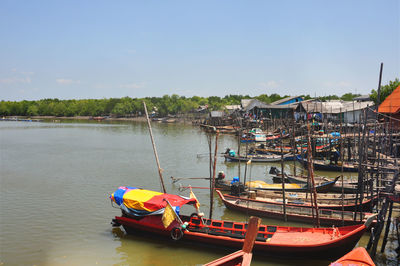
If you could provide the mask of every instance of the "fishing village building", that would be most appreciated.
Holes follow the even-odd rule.
[[[295,109],[300,102],[303,101],[303,98],[299,96],[291,96],[274,102],[270,104],[265,103],[255,99],[250,99],[242,100],[242,108],[245,113],[249,113],[258,118],[267,118],[271,119],[278,118],[293,118],[294,112]]]
[[[309,114],[320,119],[324,119],[336,121],[342,121],[346,123],[356,123],[360,122],[360,117],[365,109],[368,113],[368,117],[375,117],[373,110],[374,103],[371,101],[351,101],[333,100],[324,102],[320,101],[312,100],[308,100],[302,102],[297,105],[295,112],[295,116],[296,120],[303,119],[307,119],[306,115]]]
[[[386,115],[389,117],[391,124],[398,126],[400,126],[400,86],[399,86],[379,105],[378,112]]]

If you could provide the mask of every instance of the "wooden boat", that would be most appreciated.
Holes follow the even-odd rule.
[[[306,184],[307,182],[308,177],[304,176],[299,176],[289,175],[285,173],[285,183]],[[357,193],[358,189],[358,183],[356,182],[348,181],[344,180],[343,187],[344,194],[345,193]],[[272,179],[274,183],[282,183],[282,174],[273,171],[274,166],[273,168],[272,166],[271,169],[269,173],[273,175]],[[333,187],[332,186],[331,192],[341,193],[342,191],[342,183],[339,177],[338,183],[337,181]],[[321,176],[314,176],[314,178],[317,183],[330,181],[331,179]]]
[[[229,191],[229,193],[232,189],[231,190],[232,185],[232,181],[230,180],[222,180],[216,179],[215,182],[215,187],[220,190],[223,191]],[[241,182],[237,183],[239,184],[234,184],[237,186],[241,186],[241,191],[243,191],[248,188]]]
[[[289,134],[287,134],[283,133],[282,135],[278,133],[279,134],[269,134],[266,136],[266,140],[268,141],[280,139],[280,138],[285,139],[289,137]]]
[[[315,170],[331,171],[335,171],[339,172],[342,171],[342,165],[336,164],[326,164],[325,161],[321,160],[314,160],[313,158],[313,166]],[[345,162],[343,165],[343,171],[346,172],[358,172],[358,165],[354,163]],[[306,167],[307,165],[307,158],[303,158],[299,155],[298,154],[296,159],[303,163]]]
[[[252,257],[252,251],[256,237],[258,232],[258,228],[260,225],[261,219],[257,217],[250,217],[249,225],[246,231],[246,234],[242,250],[233,253],[213,261],[204,265],[205,266],[250,266]]]
[[[283,152],[284,154],[288,153],[292,153],[293,149],[293,147],[287,146],[282,147],[282,150],[280,146],[276,146],[270,147],[263,144],[261,144],[261,145],[255,148],[254,151],[259,154],[270,154],[268,153],[280,154]],[[323,145],[319,145],[314,148],[316,148],[316,152],[322,152],[328,149],[330,146],[329,144],[325,144]],[[301,153],[301,150],[306,151],[308,147],[301,147],[297,145],[296,148],[296,152],[297,154]]]
[[[192,243],[200,243],[239,250],[243,246],[247,224],[240,222],[206,219],[193,215],[189,216],[176,214],[183,223],[174,220],[169,226],[165,227],[162,221],[162,214],[154,214],[155,211],[160,211],[168,203],[161,201],[165,204],[159,204],[160,209],[151,211],[152,215],[147,215],[139,210],[132,210],[125,201],[127,199],[122,192],[116,192],[110,197],[113,202],[118,204],[122,211],[122,216],[116,216],[113,220],[113,225],[118,227],[122,225],[126,232],[135,234],[148,233],[168,239],[171,238]],[[266,225],[259,225],[258,234],[254,246],[253,251],[262,255],[278,256],[287,258],[290,257],[297,259],[301,257],[306,258],[313,258],[336,259],[351,250],[359,240],[371,223],[373,219],[370,218],[363,224],[333,228],[312,228]],[[173,207],[177,207],[187,204],[197,204],[194,199],[183,198],[183,200],[171,203]],[[171,199],[170,194],[159,193],[159,199],[166,198]],[[153,199],[143,202],[145,205]],[[131,216],[132,212],[138,216]]]
[[[262,216],[270,218],[281,219],[285,218],[284,217],[283,203],[272,203],[250,199],[243,197],[239,197],[223,194],[217,190],[219,196],[227,208],[233,210],[243,212],[250,215]],[[323,209],[319,209],[320,225],[332,226],[333,225],[337,226],[346,225],[351,225],[363,223],[373,214],[370,213],[363,213],[363,217],[362,221],[356,220],[354,219],[359,213],[348,211],[333,210]],[[315,218],[313,215],[313,209],[309,207],[303,207],[298,205],[288,204],[286,206],[286,216],[289,221],[295,221],[309,223],[313,224],[315,222]]]
[[[249,181],[251,182],[246,182],[246,186],[252,189],[261,190],[278,191],[282,191],[282,184],[269,184],[263,181]],[[306,192],[310,191],[308,184],[285,184],[285,191],[288,192]],[[318,193],[322,193],[329,192],[335,184],[339,178],[340,177],[336,177],[333,181],[323,182],[325,183],[316,184],[315,188]]]
[[[276,162],[281,161],[281,156],[279,155],[257,155],[237,156],[232,156],[229,154],[224,154],[225,160],[236,162],[240,161],[245,162],[251,160],[251,162]],[[283,157],[284,159],[292,156],[292,154],[285,154]]]
[[[257,128],[253,128],[247,133],[243,134],[242,138],[241,136],[241,141],[242,143],[249,142],[265,142],[266,140],[266,136],[264,132],[261,129]]]
[[[364,247],[359,247],[355,249],[354,249],[339,259],[334,262],[329,265],[331,266],[375,266],[375,264]]]
[[[239,198],[250,199],[253,201],[261,202],[278,205],[283,205],[283,193],[279,192],[260,190],[255,191],[247,191],[238,195],[230,193],[231,196],[236,196],[239,200]],[[342,199],[340,194],[325,194],[319,193],[317,197],[318,208],[323,209],[338,210],[342,210]],[[285,192],[285,201],[287,206],[302,207],[312,208],[312,202],[311,197],[309,193]],[[350,198],[343,198],[343,209],[346,211],[361,211],[370,212],[372,209],[373,198],[369,197],[365,197],[361,205],[361,209],[356,209],[356,200],[355,196]]]

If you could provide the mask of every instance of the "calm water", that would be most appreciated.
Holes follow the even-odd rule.
[[[111,227],[110,222],[113,216],[121,214],[118,209],[112,208],[108,196],[120,186],[126,185],[161,191],[158,174],[146,123],[115,124],[79,122],[65,123],[0,122],[0,142],[1,146],[0,185],[0,265],[200,265],[232,252],[227,250],[187,245],[149,237],[126,235],[122,229]],[[203,154],[208,152],[207,136],[197,128],[183,125],[153,124],[153,130],[165,181],[167,192],[189,196],[189,191],[179,192],[179,184],[172,184],[170,177],[207,177],[209,173],[208,157],[198,158],[197,154]],[[254,256],[253,265],[297,265],[302,264],[327,265],[330,261],[288,261]],[[232,219],[245,222],[246,216],[226,210],[221,202],[215,197],[213,218]],[[271,181],[268,172],[271,165],[280,166],[280,164],[254,164],[247,170],[253,179]],[[223,157],[219,157],[216,170],[222,170],[230,177],[239,175],[237,164],[224,162]],[[209,194],[207,189],[198,189],[194,191],[202,204],[201,208],[204,213],[209,214]],[[221,152],[230,147],[237,148],[236,140],[233,136],[221,135],[218,143]],[[181,180],[180,184],[204,187],[208,185],[207,180]],[[283,222],[264,218],[262,223],[283,224]],[[363,246],[368,237],[363,237]],[[288,172],[292,166],[286,165]],[[335,176],[335,172],[328,175]]]

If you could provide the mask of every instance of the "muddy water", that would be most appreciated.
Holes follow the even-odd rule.
[[[134,186],[160,191],[160,183],[146,123],[115,124],[79,122],[73,121],[66,123],[56,123],[0,122],[1,167],[0,200],[0,263],[6,265],[200,265],[230,252],[223,249],[185,245],[146,236],[136,236],[126,235],[122,229],[111,227],[110,220],[121,211],[112,207],[107,196],[120,186],[125,185]],[[182,125],[154,124],[154,134],[168,193],[180,193],[187,196],[189,191],[179,192],[179,183],[172,184],[170,177],[206,177],[210,174],[208,157],[196,155],[208,152],[207,139],[204,133],[194,127]],[[327,265],[330,261],[292,261],[259,257],[255,256],[252,265],[297,265],[301,264]],[[214,198],[214,218],[232,219],[246,222],[247,216],[226,210],[218,198]],[[252,164],[247,173],[254,178],[271,181],[268,171],[271,165],[280,166],[280,164]],[[238,172],[237,164],[225,163],[222,157],[218,157],[217,169],[225,171],[227,177],[237,176]],[[209,194],[207,189],[198,189],[194,191],[202,204],[202,211],[208,214],[209,204]],[[222,135],[219,141],[220,151],[237,146],[235,137]],[[181,180],[180,184],[205,187],[209,184],[207,180]],[[283,224],[283,222],[264,218],[262,223]],[[292,168],[289,164],[286,168],[288,172]],[[364,237],[363,246],[368,238]],[[333,177],[335,173],[327,173]]]

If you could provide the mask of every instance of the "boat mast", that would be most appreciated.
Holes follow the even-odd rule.
[[[161,184],[163,191],[163,193],[166,193],[165,185],[164,185],[162,173],[163,169],[160,166],[160,165],[156,148],[152,132],[152,130],[150,122],[148,115],[147,107],[145,102],[143,101],[144,108],[148,125],[148,127],[154,152],[159,174]]]

